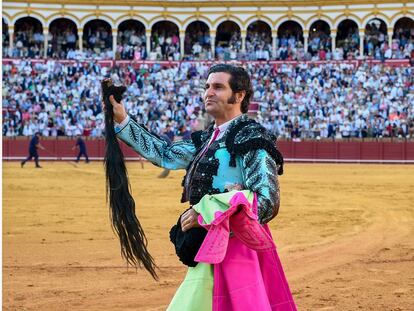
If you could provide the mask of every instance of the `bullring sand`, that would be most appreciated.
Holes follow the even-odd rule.
[[[177,260],[168,237],[169,229],[187,204],[180,204],[182,171],[174,171],[165,179],[157,179],[161,169],[146,162],[144,170],[138,163],[129,162],[128,166],[133,194],[137,204],[137,212],[149,240],[149,248],[159,267],[160,282],[155,282],[145,271],[127,267],[120,257],[119,243],[111,229],[105,198],[103,163],[79,164],[77,169],[65,162],[42,162],[44,169],[35,169],[30,162],[22,170],[17,162],[4,162],[3,167],[3,310],[100,310],[164,310],[184,276],[186,268]],[[288,279],[299,310],[413,310],[414,300],[414,165],[378,165],[288,164],[281,179],[282,201],[279,214],[270,225]]]

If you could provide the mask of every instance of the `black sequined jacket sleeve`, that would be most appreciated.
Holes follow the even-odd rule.
[[[277,215],[280,202],[280,192],[278,178],[278,166],[273,158],[268,153],[268,152],[262,149],[255,150],[252,150],[242,155],[241,160],[242,170],[245,188],[256,193],[258,201],[258,217],[260,223],[267,223]]]
[[[258,202],[258,215],[260,223],[266,223],[275,217],[278,212],[280,201],[280,193],[278,179],[278,175],[283,175],[283,157],[276,145],[276,138],[271,134],[262,126],[255,121],[243,116],[232,127],[227,136],[226,141],[226,146],[230,154],[230,166],[236,167],[236,159],[241,159],[240,163],[243,176],[245,189],[251,190],[257,194]]]

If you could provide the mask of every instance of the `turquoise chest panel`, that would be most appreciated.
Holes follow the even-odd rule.
[[[237,184],[243,185],[243,177],[239,163],[236,162],[236,167],[230,167],[229,165],[230,159],[230,155],[226,148],[220,144],[220,148],[215,152],[214,157],[219,160],[219,165],[217,175],[213,177],[213,182],[212,187],[218,189],[222,192],[228,187],[232,185]]]

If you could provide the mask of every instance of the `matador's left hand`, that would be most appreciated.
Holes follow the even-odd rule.
[[[194,227],[201,227],[199,223],[198,222],[198,215],[199,215],[196,211],[191,208],[187,211],[181,216],[181,227],[183,232],[184,232]]]

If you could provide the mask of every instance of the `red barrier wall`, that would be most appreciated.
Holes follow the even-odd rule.
[[[301,142],[285,141],[279,141],[278,146],[282,153],[286,161],[321,162],[385,162],[408,163],[414,163],[414,142],[410,141],[391,142],[373,141],[368,142],[356,141],[344,142],[346,141],[305,141]],[[74,159],[77,154],[77,150],[71,150],[75,143],[75,139],[67,138],[59,138],[57,139],[42,139],[41,143],[48,151],[39,150],[39,156],[45,159],[52,159],[56,160],[63,159]],[[13,139],[3,138],[3,160],[15,160],[22,159],[27,156],[28,152],[29,138],[21,138]],[[93,160],[102,160],[105,152],[104,139],[94,139],[92,140],[86,140],[86,144],[89,157]],[[126,158],[131,160],[138,159],[138,155],[129,147],[122,143],[121,144],[122,149]]]

